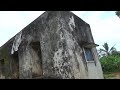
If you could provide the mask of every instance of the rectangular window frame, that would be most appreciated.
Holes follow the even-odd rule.
[[[89,63],[95,63],[95,59],[94,54],[92,50],[92,48],[87,48],[90,49],[91,49],[93,60],[89,61],[91,60],[87,60],[87,59],[85,51],[85,47],[83,47],[83,51],[85,58],[86,62]]]

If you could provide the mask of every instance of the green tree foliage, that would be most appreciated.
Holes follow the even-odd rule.
[[[106,43],[104,43],[103,47],[104,48],[99,50],[102,51],[106,54],[104,55],[100,58],[101,65],[104,73],[111,72],[120,72],[120,52],[118,52],[114,46],[109,49],[109,45]]]
[[[105,42],[103,46],[102,44],[103,48],[103,49],[98,50],[101,52],[99,53],[104,52],[105,52],[105,56],[108,56],[112,54],[112,52],[115,52],[116,50],[115,46],[114,48],[115,45],[109,49],[109,46],[107,42],[106,43]]]
[[[116,11],[116,13],[115,11],[116,15],[120,18],[120,11]]]
[[[120,72],[120,55],[111,55],[109,56],[105,56],[101,58],[100,59],[101,65],[104,73],[111,72]]]

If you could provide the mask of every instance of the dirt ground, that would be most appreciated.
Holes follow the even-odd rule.
[[[107,79],[120,79],[120,72],[114,72],[116,73],[104,74],[104,78]]]

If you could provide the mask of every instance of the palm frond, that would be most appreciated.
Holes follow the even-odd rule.
[[[114,47],[115,45],[110,49],[109,53],[110,52],[117,49]]]
[[[104,47],[107,52],[108,52],[109,48],[108,44],[106,43],[104,43],[103,47]]]

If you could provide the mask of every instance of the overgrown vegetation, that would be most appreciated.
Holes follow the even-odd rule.
[[[105,42],[103,46],[102,44],[103,48],[103,49],[98,50],[101,51],[99,53],[100,57],[100,60],[102,68],[104,74],[104,78],[107,79],[111,78],[111,79],[115,78],[115,75],[112,73],[119,72],[120,72],[120,52],[116,50],[116,48],[114,46],[109,49],[109,45],[106,43]],[[101,53],[103,53],[104,51],[104,54],[100,54]]]
[[[120,51],[117,51],[114,47],[114,46],[110,49],[113,49],[110,53],[108,49],[108,44],[106,43],[104,43],[103,47],[104,49],[97,50],[100,52],[98,52],[101,64],[103,71],[105,80],[106,79],[120,79]],[[116,11],[115,13],[120,19],[120,11]],[[100,53],[103,51],[105,53]],[[118,74],[115,74],[116,73]]]
[[[105,56],[101,58],[100,59],[100,60],[102,67],[104,73],[113,72],[120,72],[120,55],[112,55],[108,56]]]

